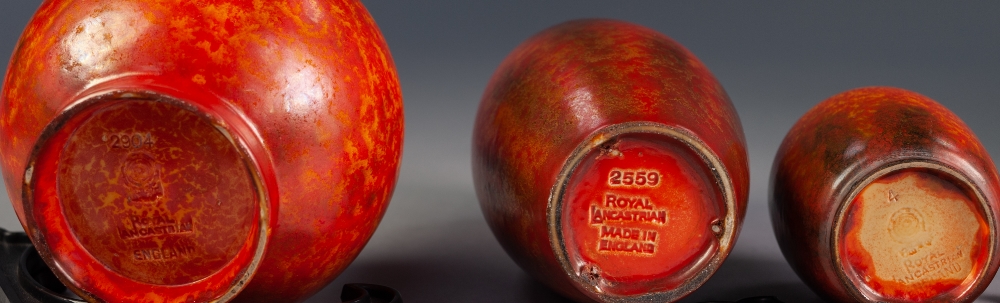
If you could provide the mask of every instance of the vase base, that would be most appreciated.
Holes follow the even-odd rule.
[[[248,280],[260,258],[262,196],[255,168],[233,135],[217,120],[182,101],[150,93],[118,92],[90,98],[64,112],[46,132],[26,173],[25,198],[32,238],[42,256],[70,288],[81,294],[106,301],[171,301],[189,298],[199,301],[230,297]]]
[[[582,145],[566,165],[572,169],[558,184],[559,199],[556,210],[558,235],[557,254],[578,288],[596,300],[608,302],[625,302],[670,301],[678,299],[698,287],[711,275],[728,252],[734,236],[732,232],[733,204],[726,199],[731,196],[722,180],[728,180],[722,167],[699,141],[678,131],[656,124],[633,123],[609,127]]]
[[[860,295],[870,300],[914,302],[958,300],[977,282],[989,263],[991,252],[991,229],[978,194],[959,177],[946,168],[931,164],[914,163],[884,170],[881,175],[873,178],[858,191],[844,213],[839,225],[838,251],[844,274]]]

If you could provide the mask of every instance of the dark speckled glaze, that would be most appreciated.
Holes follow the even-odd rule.
[[[745,141],[739,119],[725,91],[704,65],[679,44],[650,29],[618,21],[604,20],[578,20],[560,24],[535,35],[513,51],[497,69],[480,103],[473,138],[473,175],[482,211],[493,232],[508,254],[528,273],[559,292],[576,300],[618,302],[679,299],[705,282],[729,252],[745,213],[749,179]],[[662,281],[627,275],[651,268],[641,260],[676,261],[665,257],[655,258],[639,253],[619,253],[622,263],[606,262],[601,272],[587,264],[578,271],[569,251],[584,251],[598,245],[571,245],[565,237],[598,233],[583,223],[559,223],[568,213],[564,208],[579,212],[586,220],[586,205],[562,199],[591,191],[598,194],[628,192],[595,188],[580,182],[605,176],[590,174],[604,168],[598,163],[581,172],[573,169],[590,165],[587,159],[612,159],[608,154],[645,149],[648,158],[656,149],[672,147],[667,156],[691,155],[690,162],[680,161],[679,171],[661,170],[662,176],[690,182],[681,171],[707,174],[709,181],[691,186],[630,191],[656,198],[674,191],[692,190],[730,202],[719,204],[717,226],[676,226],[675,231],[691,229],[691,234],[710,237],[713,229],[721,240],[712,240],[704,261],[685,261],[681,266],[691,265],[693,273],[667,271]],[[614,271],[626,273],[612,284],[600,274]],[[686,219],[680,212],[670,212],[671,219]],[[659,226],[654,219],[647,224],[635,226]],[[597,293],[596,287],[606,287],[607,293]],[[684,281],[666,281],[673,277],[684,277]]]
[[[974,134],[958,117],[941,105],[922,95],[897,88],[871,87],[852,90],[833,96],[806,113],[789,131],[775,157],[771,176],[770,209],[773,228],[784,255],[800,277],[816,292],[829,299],[842,302],[873,301],[971,301],[985,290],[997,270],[998,262],[993,256],[997,248],[996,219],[1000,188],[994,163]],[[963,232],[951,231],[963,224],[970,227],[974,241],[956,240]],[[941,209],[958,211],[963,215],[936,221],[935,217],[947,216]],[[941,253],[950,241],[956,241],[954,256]],[[919,181],[917,185],[899,186],[907,176]],[[937,235],[915,242],[910,241],[922,235]],[[877,212],[879,207],[890,210],[883,216]],[[887,247],[884,256],[879,258],[879,250]],[[870,229],[864,226],[883,226]]]
[[[256,0],[160,1],[116,0],[80,1],[52,0],[43,2],[14,51],[0,98],[0,149],[4,179],[16,212],[43,257],[63,282],[86,300],[115,302],[203,302],[219,300],[262,302],[294,302],[304,300],[330,282],[356,257],[378,225],[392,195],[399,168],[403,130],[402,98],[392,58],[377,26],[359,0]]]

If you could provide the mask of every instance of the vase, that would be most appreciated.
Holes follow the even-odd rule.
[[[582,301],[619,302],[675,301],[703,284],[718,268],[732,249],[744,216],[747,201],[748,173],[745,139],[736,111],[722,87],[703,64],[677,42],[648,28],[614,20],[577,20],[551,27],[522,43],[501,63],[487,87],[479,107],[473,135],[473,175],[480,206],[493,233],[512,259],[529,274],[566,296]]]
[[[775,157],[771,178],[770,211],[775,234],[784,256],[798,275],[816,292],[833,300],[844,302],[970,302],[983,292],[996,272],[998,264],[994,256],[998,245],[996,232],[998,177],[992,160],[971,130],[952,112],[925,96],[898,88],[869,87],[847,91],[829,98],[806,113],[789,131]]]
[[[26,28],[11,59],[0,98],[0,155],[4,179],[18,217],[44,260],[70,289],[88,301],[124,302],[301,301],[326,285],[355,258],[377,227],[393,191],[399,167],[403,127],[401,92],[390,53],[373,19],[358,1],[149,1],[127,0],[73,1],[45,1]]]

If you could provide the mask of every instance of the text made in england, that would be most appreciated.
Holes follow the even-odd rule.
[[[133,253],[133,259],[137,261],[167,261],[181,258],[185,258],[195,252],[194,247],[186,245],[172,247],[141,249],[135,250]]]

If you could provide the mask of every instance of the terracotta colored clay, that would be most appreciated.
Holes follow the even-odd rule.
[[[922,95],[896,88],[872,87],[847,91],[822,102],[803,116],[792,128],[779,149],[772,171],[770,204],[773,227],[783,253],[800,277],[822,296],[844,302],[960,302],[971,301],[984,291],[997,271],[998,263],[994,256],[997,249],[996,217],[1000,186],[993,162],[977,138],[960,119],[944,107]]]
[[[535,277],[565,295],[583,301],[622,302],[670,301],[679,299],[706,282],[730,252],[744,217],[748,191],[748,172],[745,142],[739,119],[724,90],[701,62],[676,42],[652,30],[627,23],[605,20],[570,21],[539,33],[514,50],[496,71],[480,105],[474,132],[473,166],[476,189],[483,212],[499,242],[520,266]]]
[[[395,69],[384,40],[371,17],[358,1],[146,1],[130,0],[62,1],[45,1],[23,34],[7,72],[0,101],[0,156],[6,185],[19,218],[42,256],[64,283],[86,300],[117,302],[184,302],[226,300],[269,302],[299,302],[325,286],[353,260],[370,237],[384,213],[396,182],[403,132],[402,103]]]

